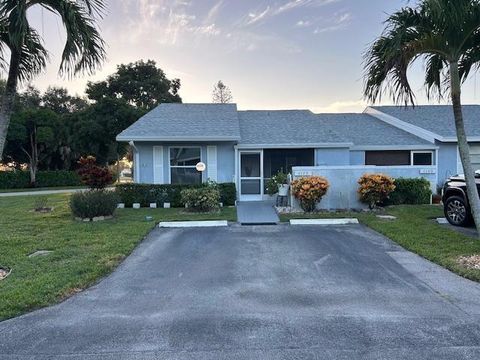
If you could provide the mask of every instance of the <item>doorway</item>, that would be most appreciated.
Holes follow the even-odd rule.
[[[239,164],[240,170],[239,172],[240,176],[240,201],[257,201],[262,200],[263,196],[263,155],[262,151],[240,151],[240,160]]]

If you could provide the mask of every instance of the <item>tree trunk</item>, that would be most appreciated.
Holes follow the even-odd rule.
[[[7,134],[11,116],[13,111],[14,103],[17,89],[18,79],[18,75],[20,60],[20,55],[14,51],[12,51],[10,59],[10,63],[8,76],[5,90],[1,100],[0,115],[0,160],[2,159],[3,151],[5,146]]]
[[[469,147],[463,119],[463,114],[461,102],[461,85],[458,66],[458,62],[451,62],[450,67],[451,95],[455,120],[459,151],[465,175],[468,198],[473,218],[475,222],[476,227],[480,232],[480,202],[479,193],[476,185],[474,169],[471,162],[470,151]]]
[[[30,186],[32,187],[36,187],[36,176],[38,168],[39,159],[38,152],[37,133],[37,129],[35,125],[33,128],[32,134],[30,134],[31,160],[29,168],[30,168]]]

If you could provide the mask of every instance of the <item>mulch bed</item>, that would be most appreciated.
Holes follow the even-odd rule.
[[[4,280],[5,278],[9,276],[12,270],[4,269],[5,268],[0,268],[0,280]]]
[[[463,256],[458,258],[457,261],[460,265],[468,269],[471,269],[480,270],[480,255],[473,255],[471,256]]]

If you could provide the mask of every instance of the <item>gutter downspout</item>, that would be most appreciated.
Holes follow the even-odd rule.
[[[140,167],[139,151],[134,142],[135,141],[129,141],[129,144],[134,150],[133,164],[134,170],[134,179],[133,177],[134,183],[140,183]]]

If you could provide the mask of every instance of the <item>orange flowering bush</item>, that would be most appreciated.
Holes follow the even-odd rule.
[[[368,204],[370,209],[376,208],[376,205],[386,200],[389,196],[395,189],[395,180],[388,175],[380,174],[364,174],[358,181],[359,187],[358,191],[360,198],[361,202]]]
[[[300,203],[303,210],[307,212],[311,212],[315,210],[316,206],[321,200],[323,196],[327,193],[329,187],[329,183],[327,179],[323,177],[303,177],[296,180],[291,183],[292,192],[295,197]]]

